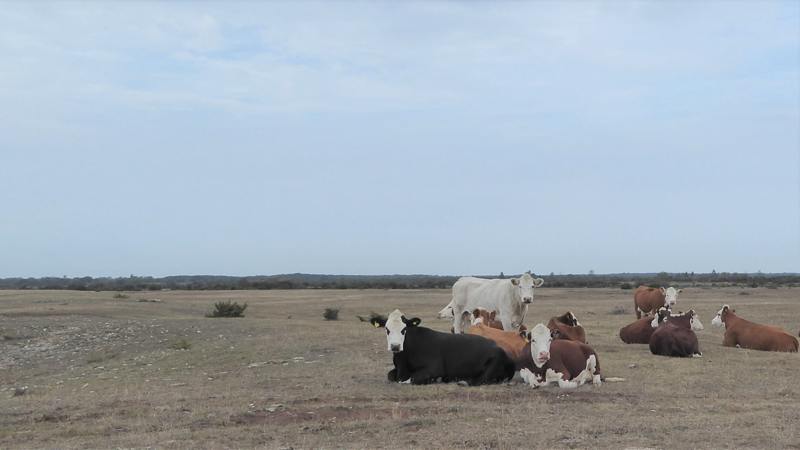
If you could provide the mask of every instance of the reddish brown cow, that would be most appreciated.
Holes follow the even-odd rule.
[[[547,326],[550,330],[558,332],[553,334],[554,339],[565,339],[585,343],[587,343],[585,331],[578,321],[576,317],[570,310],[563,315],[551,318],[548,323]]]
[[[538,324],[529,332],[525,333],[527,339],[531,344],[525,347],[527,351],[525,367],[520,370],[520,374],[525,382],[536,388],[556,381],[561,388],[575,388],[587,382],[601,384],[601,377],[599,363],[596,353],[590,346],[582,343],[563,339],[553,340],[552,331],[542,324]]]
[[[480,319],[480,322],[489,327],[501,330],[503,330],[503,326],[502,322],[496,319],[497,311],[489,311],[483,308],[475,308],[472,312],[472,325],[476,324]]]
[[[718,312],[712,321],[713,325],[725,327],[723,345],[729,347],[738,347],[765,351],[798,352],[798,339],[779,327],[754,323],[738,317],[729,305],[723,305],[722,309]]]
[[[526,366],[526,361],[530,360],[530,353],[527,349],[527,341],[522,337],[521,332],[509,331],[504,331],[479,323],[469,327],[466,334],[472,334],[484,337],[493,341],[506,352],[509,357],[515,364],[515,370],[518,370]]]
[[[629,344],[648,344],[655,329],[652,325],[653,317],[644,317],[620,329],[619,335],[623,342]],[[659,325],[665,316],[661,314],[657,314]],[[661,308],[664,309],[668,311],[668,308]]]
[[[658,355],[678,357],[697,357],[701,356],[697,337],[693,330],[694,319],[696,314],[693,310],[689,310],[686,314],[670,314],[666,308],[660,308],[658,314],[660,323],[657,329],[653,332],[649,342],[651,353]]]
[[[642,285],[635,290],[634,295],[635,312],[638,319],[642,317],[642,313],[646,314],[655,314],[659,307],[666,306],[670,307],[676,304],[678,294],[683,290],[672,287],[666,288],[654,288]]]

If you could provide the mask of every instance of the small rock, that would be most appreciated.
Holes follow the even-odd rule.
[[[20,387],[16,387],[14,390],[13,396],[15,397],[25,395],[28,391],[28,386],[24,386]]]
[[[638,367],[637,364],[633,363],[628,365],[628,368],[633,369]]]
[[[284,408],[284,405],[280,404],[273,404],[266,407],[265,410],[266,411],[271,413],[283,408]]]

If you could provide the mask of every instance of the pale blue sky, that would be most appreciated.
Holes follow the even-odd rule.
[[[405,3],[397,2],[129,3],[3,2],[0,19],[0,276],[224,274],[243,275],[295,272],[366,274],[411,273],[452,274],[535,272],[800,271],[800,2],[616,2]]]

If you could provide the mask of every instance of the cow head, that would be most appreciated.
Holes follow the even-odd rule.
[[[666,288],[666,289],[662,287],[661,290],[662,294],[664,294],[665,298],[665,305],[670,307],[676,304],[678,298],[678,294],[682,292],[682,289],[677,289],[677,290],[673,287]]]
[[[417,318],[407,319],[397,308],[389,315],[387,319],[379,318],[372,318],[371,323],[376,327],[385,327],[387,334],[387,344],[388,350],[394,353],[402,352],[406,333],[408,327],[413,327],[417,326],[421,323],[421,319]]]
[[[690,322],[690,326],[693,331],[700,331],[704,329],[704,327],[701,322],[696,312],[692,309],[685,313],[691,317]]]
[[[454,311],[451,303],[446,306],[441,310],[438,312],[437,317],[439,319],[452,319],[454,316]]]
[[[653,318],[651,322],[651,328],[657,328],[661,324],[667,321],[671,313],[670,308],[666,307],[661,307],[656,313]]]
[[[550,359],[550,345],[553,339],[551,330],[543,324],[539,323],[528,332],[521,332],[521,334],[530,345],[532,359],[535,365],[540,368]]]
[[[572,327],[579,326],[580,326],[580,324],[576,316],[570,311],[568,311],[568,312],[558,318],[560,322],[561,322]]]
[[[729,305],[725,304],[716,314],[712,321],[712,325],[720,327],[725,328],[725,323],[727,319],[728,312],[735,312],[735,310],[731,309]]]
[[[542,286],[545,281],[541,278],[534,278],[529,271],[518,278],[511,278],[510,281],[517,291],[522,304],[529,304],[533,302],[534,288]]]
[[[485,309],[481,308],[475,308],[472,312],[472,325],[483,324],[487,325],[496,318],[496,311],[489,311]]]

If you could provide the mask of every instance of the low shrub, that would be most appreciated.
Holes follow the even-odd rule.
[[[184,338],[181,338],[174,342],[170,345],[170,348],[176,350],[189,350],[191,347],[191,342]]]
[[[621,315],[628,314],[627,308],[625,306],[621,305],[617,305],[612,308],[612,309],[609,314],[614,315]]]
[[[116,299],[126,299],[130,297],[126,294],[119,292],[118,292],[114,294],[113,298]]]
[[[324,311],[323,316],[325,320],[338,320],[338,316],[339,310],[338,308],[326,308]]]
[[[230,301],[221,301],[214,304],[214,309],[211,313],[206,315],[206,317],[244,317],[244,312],[247,307],[247,303],[240,305],[236,302],[234,302]]]
[[[628,290],[633,289],[633,285],[630,283],[625,282],[620,284],[620,289],[624,290]]]

